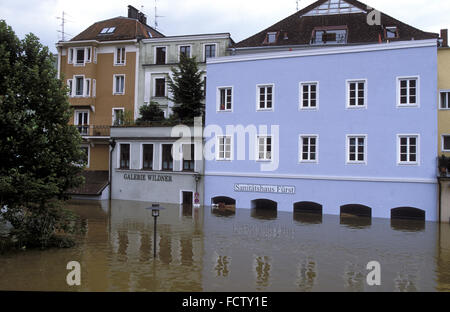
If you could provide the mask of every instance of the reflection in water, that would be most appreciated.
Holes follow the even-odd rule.
[[[231,217],[235,216],[235,211],[224,209],[212,208],[211,212],[215,215],[219,217]]]
[[[227,277],[229,272],[229,265],[232,259],[227,256],[225,256],[217,255],[217,259],[215,268],[214,268],[216,272],[216,276],[218,277],[222,276],[223,277]]]
[[[314,286],[317,277],[316,266],[316,265],[315,261],[311,260],[305,260],[301,262],[300,262],[298,266],[297,275],[297,285],[301,291],[311,291]]]
[[[182,204],[182,215],[185,217],[191,217],[192,215],[192,204]]]
[[[269,284],[270,273],[271,267],[270,258],[266,256],[255,256],[254,263],[254,271],[256,275],[256,285],[259,290],[263,289],[260,287],[267,287]]]
[[[361,229],[368,228],[370,227],[372,223],[372,219],[367,217],[362,217],[347,215],[341,215],[340,218],[340,224],[353,229]]]
[[[315,213],[295,212],[293,214],[293,219],[298,222],[305,224],[321,224],[322,222],[322,214]]]
[[[251,217],[258,219],[265,220],[275,220],[277,217],[277,210],[275,209],[270,209],[256,208],[252,208],[251,211]]]
[[[364,291],[365,276],[365,272],[364,268],[359,265],[357,265],[353,263],[347,263],[344,276],[345,285],[348,291]]]
[[[425,221],[415,220],[392,219],[391,219],[390,224],[391,222],[391,228],[394,230],[406,232],[413,232],[424,231],[425,229]]]
[[[76,247],[68,249],[34,250],[0,255],[0,290],[121,291],[314,291],[430,291],[437,290],[450,291],[450,226],[426,222],[426,225],[403,220],[401,226],[387,219],[347,218],[326,215],[316,216],[259,210],[238,209],[233,217],[220,217],[208,208],[192,208],[192,213],[182,213],[179,205],[164,205],[166,209],[162,211],[157,223],[157,257],[153,259],[153,219],[146,203],[115,200],[110,202],[70,202],[70,208],[80,212],[87,225],[87,231]],[[67,274],[66,265],[70,261],[79,261],[82,269],[82,285],[76,288],[67,286],[65,279]],[[366,284],[367,263],[373,260],[381,262],[382,285],[373,289]]]

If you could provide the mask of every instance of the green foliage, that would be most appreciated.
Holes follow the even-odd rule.
[[[204,116],[204,105],[202,102],[204,98],[203,82],[201,77],[204,72],[199,70],[197,64],[196,59],[187,57],[183,53],[180,56],[180,62],[177,68],[172,68],[173,78],[169,78],[168,84],[173,96],[171,99],[175,104],[173,108],[174,118],[182,120],[193,120],[195,117]]]
[[[30,231],[39,240],[46,241],[51,232],[55,229],[52,222],[48,223],[42,221],[39,216],[52,219],[56,216],[48,202],[54,199],[65,199],[65,193],[67,189],[77,186],[83,181],[79,174],[83,168],[83,153],[80,148],[81,138],[76,128],[68,125],[72,113],[67,96],[68,89],[63,81],[57,78],[57,73],[54,67],[52,56],[48,49],[39,43],[39,39],[31,33],[22,40],[18,39],[12,29],[5,22],[0,20],[0,72],[2,76],[0,80],[0,208],[7,207],[8,211],[2,215],[13,224],[16,230],[22,227],[16,222],[12,223],[20,215],[24,217],[22,221],[35,230]]]
[[[138,125],[142,125],[153,121],[160,121],[164,120],[164,113],[159,107],[158,103],[156,102],[151,101],[148,105],[145,105],[141,106],[139,110],[141,117],[136,120],[136,124]]]

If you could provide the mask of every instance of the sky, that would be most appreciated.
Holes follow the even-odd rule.
[[[258,32],[296,12],[297,0],[225,0],[221,1],[211,0],[156,0],[158,20],[158,30],[166,36],[225,32],[230,33],[234,41],[238,42]],[[55,43],[61,39],[61,18],[64,10],[67,20],[65,24],[66,41],[75,36],[95,22],[119,16],[127,16],[127,6],[132,5],[147,14],[147,21],[150,26],[154,26],[155,0],[130,0],[126,1],[118,0],[70,0],[0,0],[0,19],[4,19],[13,29],[21,40],[30,32],[40,38],[41,43],[48,46],[52,52],[56,53]],[[422,30],[438,33],[441,29],[450,27],[450,0],[363,0],[364,3],[399,20]],[[300,0],[298,5],[300,10],[315,1],[314,0]]]

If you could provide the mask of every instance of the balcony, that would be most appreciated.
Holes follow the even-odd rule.
[[[109,125],[75,125],[82,137],[109,137],[110,135],[110,130],[111,126]]]

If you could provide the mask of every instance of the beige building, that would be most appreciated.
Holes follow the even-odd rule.
[[[128,17],[118,17],[98,22],[92,25],[69,41],[58,42],[58,76],[67,83],[69,90],[69,101],[74,110],[74,114],[71,122],[76,125],[83,138],[83,148],[87,155],[87,170],[92,171],[89,175],[89,179],[97,180],[93,172],[98,172],[103,178],[109,169],[109,149],[110,129],[111,125],[119,125],[129,120],[134,120],[137,100],[139,51],[139,40],[165,36],[146,24],[146,16],[130,5],[128,11]],[[108,185],[98,181],[92,186],[88,180],[83,189],[78,192],[84,195],[93,195],[101,192],[98,185]]]

